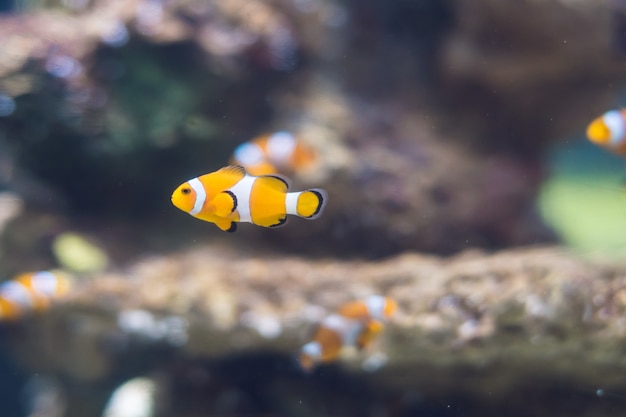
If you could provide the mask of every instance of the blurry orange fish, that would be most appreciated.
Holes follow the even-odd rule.
[[[66,294],[69,290],[70,282],[68,277],[58,272],[41,271],[39,272],[25,273],[18,276],[13,279],[0,284],[0,320],[9,320],[17,318],[32,311],[40,311],[48,307],[53,300]]]
[[[366,300],[348,302],[338,309],[338,313],[344,317],[366,323],[378,321],[379,322],[388,319],[397,310],[397,303],[393,300],[389,298],[377,295],[368,297]]]
[[[605,148],[610,151],[622,156],[626,156],[626,110],[611,110],[591,122],[587,129],[587,136],[590,141]]]
[[[279,172],[294,172],[309,165],[315,160],[316,156],[315,152],[308,146],[289,132],[282,131],[257,137],[236,147],[231,163],[242,166],[252,175],[262,175],[273,174]]]
[[[383,323],[394,313],[397,308],[396,302],[386,297],[376,295],[360,301],[349,302],[340,308],[337,313],[329,315],[321,321],[316,330],[311,341],[305,344],[301,349],[299,356],[299,364],[303,370],[308,371],[314,368],[317,364],[330,362],[336,360],[344,348],[351,347],[362,349],[368,346],[384,328]]]
[[[289,185],[285,179],[276,175],[253,176],[248,174],[245,169],[239,166],[228,166],[217,171],[190,180],[182,184],[172,193],[171,200],[173,205],[183,211],[199,219],[216,224],[222,231],[235,232],[237,222],[248,222],[264,227],[275,227],[285,224],[288,215],[294,215],[308,219],[314,219],[320,216],[327,200],[325,191],[320,189],[312,189],[299,192],[288,192]]]

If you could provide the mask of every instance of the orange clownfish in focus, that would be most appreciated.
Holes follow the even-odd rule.
[[[279,172],[294,172],[309,165],[315,160],[316,156],[315,152],[308,146],[289,132],[283,131],[257,137],[238,146],[235,150],[232,159],[232,163],[243,166],[251,175],[260,175],[273,174]]]
[[[70,285],[69,277],[57,272],[42,271],[38,272],[25,273],[18,276],[11,280],[0,283],[0,320],[10,320],[18,318],[27,313],[33,311],[40,311],[48,307],[53,300],[63,296],[69,291]]]
[[[311,371],[317,364],[331,362],[338,358],[344,348],[353,347],[361,350],[371,344],[384,328],[383,322],[393,315],[397,308],[396,302],[386,297],[376,295],[360,301],[349,302],[340,308],[337,313],[325,317],[318,326],[311,341],[307,343],[301,348],[298,360],[302,370]]]
[[[626,110],[613,110],[607,112],[590,123],[587,129],[587,136],[590,141],[598,145],[603,147],[612,152],[622,156],[626,156]]]
[[[199,219],[213,223],[223,231],[235,232],[237,222],[247,222],[264,227],[275,227],[283,225],[287,219],[287,215],[294,215],[308,219],[314,219],[320,216],[327,200],[325,191],[320,189],[312,189],[299,192],[288,192],[289,186],[285,179],[274,175],[253,176],[248,174],[244,168],[239,166],[228,166],[217,171],[190,180],[178,186],[171,196],[172,205]]]

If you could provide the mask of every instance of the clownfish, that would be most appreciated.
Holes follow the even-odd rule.
[[[333,361],[337,359],[344,348],[352,347],[361,350],[371,344],[384,328],[383,323],[395,313],[398,304],[393,300],[379,295],[373,295],[364,300],[350,302],[341,307],[337,312],[324,318],[317,327],[311,340],[302,347],[299,353],[298,361],[301,368],[306,371],[312,370],[316,365]]]
[[[626,110],[611,110],[591,122],[587,129],[587,136],[590,141],[598,145],[603,147],[612,152],[622,156],[626,156]]]
[[[292,134],[285,131],[281,131],[261,136],[239,145],[235,150],[230,163],[243,166],[251,175],[261,175],[274,174],[280,172],[294,172],[309,165],[315,160],[316,156],[315,152],[308,146]]]
[[[217,171],[187,181],[176,188],[171,197],[172,204],[181,210],[199,219],[213,223],[223,231],[235,232],[237,222],[247,222],[264,227],[276,227],[285,224],[288,215],[294,215],[308,219],[314,219],[320,216],[326,203],[326,192],[321,189],[311,189],[299,192],[288,192],[289,184],[284,178],[274,175],[252,176],[241,166],[228,166]]]
[[[53,300],[63,296],[69,291],[70,285],[69,277],[57,272],[41,271],[21,274],[11,280],[0,283],[0,320],[10,320],[18,318],[32,311],[40,311],[50,306]]]

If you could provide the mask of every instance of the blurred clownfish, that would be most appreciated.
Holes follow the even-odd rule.
[[[242,166],[252,175],[262,175],[273,174],[279,172],[294,172],[311,164],[316,158],[315,152],[308,146],[289,132],[283,131],[257,137],[240,145],[236,148],[232,158],[231,163]]]
[[[237,222],[248,222],[264,227],[275,227],[283,225],[287,219],[287,215],[294,215],[308,219],[314,219],[320,217],[326,202],[326,192],[320,189],[312,189],[299,192],[288,192],[289,184],[281,177],[273,175],[255,176],[249,175],[242,166],[228,166],[217,171],[190,180],[182,184],[172,193],[171,200],[174,206],[198,219],[214,223],[223,231],[235,232]]]
[[[50,306],[52,301],[66,294],[69,291],[70,285],[69,277],[57,272],[41,271],[39,272],[25,273],[18,276],[11,280],[0,283],[0,320],[10,320],[18,318],[32,311],[40,311]]]
[[[607,112],[590,123],[587,129],[587,136],[591,142],[603,147],[610,151],[622,156],[626,156],[626,110],[613,110]]]
[[[383,322],[391,316],[397,308],[396,302],[386,297],[375,295],[364,300],[350,302],[341,307],[338,312],[325,317],[319,324],[311,341],[307,343],[301,348],[298,361],[302,369],[306,371],[312,370],[317,364],[331,362],[338,358],[344,348],[353,347],[361,350],[368,346],[377,337],[384,327]]]

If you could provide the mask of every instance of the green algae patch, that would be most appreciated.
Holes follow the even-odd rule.
[[[100,248],[81,235],[76,233],[67,232],[61,234],[55,238],[52,246],[52,250],[58,262],[63,268],[76,273],[90,273],[102,271],[108,266],[109,259],[106,253]]]
[[[621,179],[615,175],[604,174],[595,177],[587,176],[578,177],[557,175],[548,181],[541,190],[539,201],[539,208],[547,222],[557,231],[567,245],[580,253],[596,256],[616,257],[626,253],[626,188],[620,184]]]

